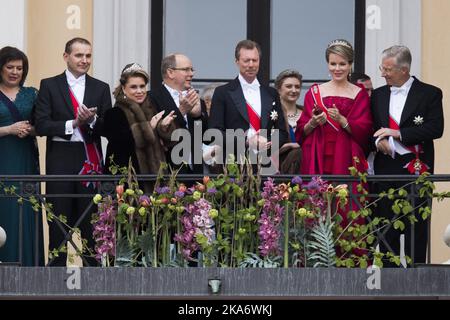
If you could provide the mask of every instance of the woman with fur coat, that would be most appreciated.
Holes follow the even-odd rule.
[[[165,146],[169,146],[171,134],[176,127],[173,120],[176,116],[173,111],[163,118],[164,111],[157,113],[156,109],[151,103],[147,95],[147,85],[149,81],[149,75],[142,67],[134,63],[126,65],[122,72],[119,86],[115,89],[114,94],[116,101],[114,107],[105,113],[104,128],[104,135],[108,140],[106,156],[106,172],[110,173],[110,166],[114,164],[120,167],[127,167],[130,159],[137,174],[157,174],[162,162],[166,162],[165,153]]]

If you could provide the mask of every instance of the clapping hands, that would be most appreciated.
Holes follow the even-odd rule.
[[[188,89],[187,93],[184,97],[179,91],[179,105],[180,103],[179,109],[183,116],[186,114],[190,113],[194,115],[195,116],[199,115],[201,113],[200,98],[197,92],[192,88]]]
[[[176,115],[174,111],[171,111],[167,116],[163,118],[160,125],[165,129],[169,127],[176,117]]]
[[[167,116],[163,118],[164,113],[165,111],[163,110],[152,117],[150,121],[150,125],[153,130],[155,130],[158,125],[159,122],[161,121],[160,125],[165,129],[166,128],[171,124],[176,117],[176,115],[174,111],[171,111]]]
[[[77,116],[75,120],[75,127],[79,127],[85,124],[90,123],[94,120],[96,115],[97,109],[96,107],[89,108],[87,107],[83,104],[81,104],[78,108],[78,112]]]

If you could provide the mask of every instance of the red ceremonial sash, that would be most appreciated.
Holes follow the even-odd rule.
[[[422,147],[420,144],[412,146],[406,146],[402,144],[405,148],[415,155],[415,158],[413,159],[404,166],[411,174],[421,174],[425,172],[429,169],[428,165],[423,162],[419,157],[419,154],[423,152]],[[390,116],[389,117],[389,128],[396,130],[400,130],[400,128],[397,122]]]
[[[316,105],[326,114],[327,121],[336,131],[340,131],[339,130],[340,125],[330,117],[329,116],[327,108],[324,104],[320,93],[319,87],[316,83],[311,87],[312,95]]]
[[[85,137],[85,133],[82,127],[78,127],[83,136],[86,158],[82,168],[79,173],[81,175],[102,174],[102,168],[100,158],[101,160],[101,154],[97,148],[94,142],[87,143]],[[69,92],[74,111],[75,117],[77,117],[78,113],[79,104],[77,100],[72,91],[69,88]],[[87,181],[83,181],[82,184],[87,187],[91,184],[94,186],[97,184],[92,182]]]
[[[254,110],[249,103],[246,103],[248,115],[249,117],[250,126],[257,132],[260,130],[261,126],[261,122],[260,117]]]

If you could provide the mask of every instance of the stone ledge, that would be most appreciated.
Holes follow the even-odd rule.
[[[375,273],[370,273],[365,269],[326,269],[314,268],[264,269],[248,268],[242,269],[218,268],[82,268],[77,270],[64,268],[0,266],[0,299],[8,299],[18,297],[29,299],[48,298],[74,299],[79,298],[123,298],[162,299],[166,298],[189,299],[233,298],[248,299],[254,298],[261,299],[300,299],[323,298],[327,299],[340,298],[399,298],[450,299],[450,267],[439,266],[405,269],[386,268],[380,270],[380,289],[369,289],[367,285],[370,276],[372,281]],[[220,279],[221,287],[219,294],[212,294],[208,284],[208,279]],[[79,281],[74,277],[79,274]]]

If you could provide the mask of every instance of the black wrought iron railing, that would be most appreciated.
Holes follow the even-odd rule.
[[[14,198],[34,196],[38,201],[42,202],[46,201],[51,203],[51,199],[58,198],[92,198],[95,194],[110,195],[115,193],[115,187],[122,176],[103,175],[93,176],[89,176],[89,181],[95,182],[99,182],[99,188],[96,190],[92,189],[92,194],[46,194],[41,191],[40,184],[47,182],[58,182],[77,181],[81,182],[86,180],[86,176],[74,175],[4,175],[0,177],[0,182],[5,185],[15,184],[17,189],[13,195],[0,192],[0,198]],[[417,176],[405,175],[375,175],[366,177],[369,185],[369,194],[366,196],[375,199],[380,195],[370,192],[370,187],[373,183],[380,182],[397,182],[406,184],[417,180]],[[19,223],[17,232],[19,240],[18,245],[18,261],[7,263],[10,264],[22,265],[23,254],[22,250],[23,244],[23,216],[24,202],[18,203],[19,211]],[[322,175],[321,179],[335,183],[348,183],[359,182],[359,178],[346,175]],[[408,197],[413,205],[419,198],[418,189],[416,184],[412,183],[409,187]],[[426,179],[433,182],[450,182],[450,174],[440,174],[436,175],[431,175]],[[204,175],[190,175],[186,174],[177,176],[177,181],[201,181]],[[80,216],[76,224],[72,227],[76,228],[83,219],[87,219],[94,204],[92,200]],[[431,228],[430,219],[428,219],[428,237],[427,242],[428,248],[427,259],[427,263],[430,263],[431,251],[431,240],[430,242]],[[278,175],[270,177],[276,182],[285,182],[290,181],[295,176],[289,175]],[[387,230],[376,232],[376,240],[375,244],[384,242],[388,249],[392,249],[383,237]],[[157,177],[156,175],[137,175],[138,181],[155,181]],[[66,232],[66,236],[61,246],[69,241],[76,250],[78,246],[73,242],[72,237],[73,231]],[[410,251],[412,254],[412,261],[414,266],[414,228],[411,228],[411,236]],[[349,188],[349,197],[356,203],[361,206],[358,200],[358,195]],[[35,239],[35,252],[34,263],[38,266],[38,247],[39,239]],[[302,181],[309,181],[315,176],[311,175],[301,175]],[[36,223],[35,238],[39,237],[38,226]],[[426,201],[431,208],[432,198],[428,197]],[[42,210],[37,210],[36,215],[42,215]],[[211,173],[210,178],[215,178],[218,176]],[[260,178],[264,181],[269,176],[263,176]],[[0,209],[0,214],[13,214],[4,212]],[[61,230],[64,231],[63,226],[57,221],[60,225]],[[88,264],[84,258],[84,263]],[[48,264],[52,264],[50,260]]]

